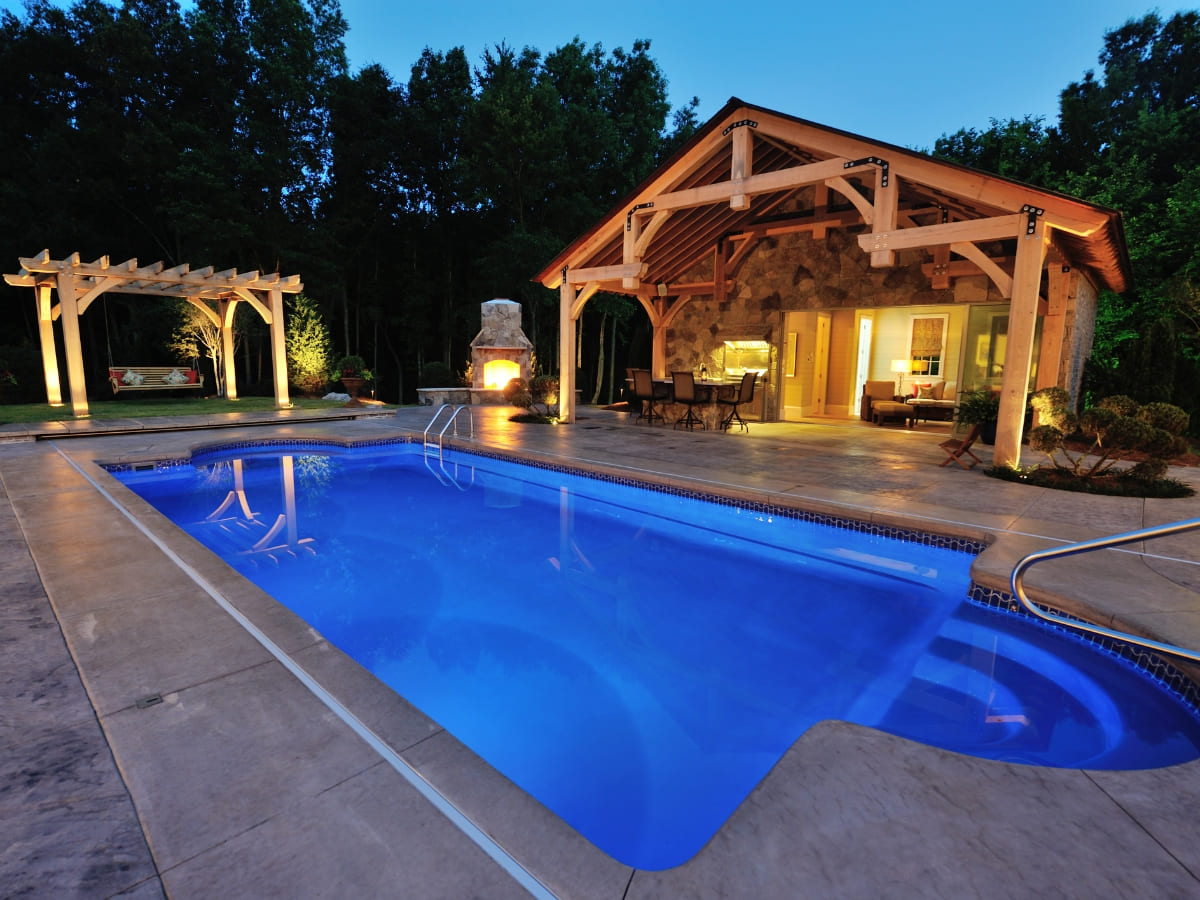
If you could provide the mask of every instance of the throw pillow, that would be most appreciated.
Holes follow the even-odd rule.
[[[162,377],[163,382],[170,385],[178,385],[187,383],[188,380],[186,375],[177,368],[172,370]]]
[[[133,386],[141,385],[144,381],[144,376],[130,369],[125,372],[121,379],[122,382],[128,385]]]
[[[934,399],[932,386],[921,386],[918,390],[918,399],[926,400],[930,400]]]

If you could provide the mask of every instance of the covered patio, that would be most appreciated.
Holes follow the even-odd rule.
[[[51,406],[64,405],[60,369],[53,322],[60,321],[71,407],[75,417],[87,417],[89,412],[79,319],[97,299],[110,292],[157,298],[181,298],[198,309],[220,332],[227,399],[237,399],[233,325],[237,305],[244,301],[254,308],[269,327],[274,390],[277,409],[289,408],[283,305],[283,295],[304,290],[299,276],[262,275],[257,271],[240,274],[234,269],[217,272],[211,266],[193,272],[187,263],[167,269],[162,261],[141,267],[135,258],[113,266],[106,255],[88,264],[81,261],[78,252],[64,259],[52,259],[48,248],[35,257],[19,259],[20,272],[3,276],[7,285],[34,289],[47,399]]]
[[[865,382],[893,379],[899,395],[912,395],[918,383],[953,382],[959,394],[972,389],[996,389],[1001,397],[994,463],[1012,466],[1019,462],[1027,394],[1042,387],[1061,386],[1078,399],[1083,364],[1090,353],[1098,293],[1105,289],[1121,293],[1130,280],[1121,214],[1111,210],[732,99],[692,139],[607,215],[548,264],[534,279],[560,293],[560,377],[563,419],[575,418],[576,323],[589,299],[600,291],[631,295],[646,312],[653,330],[651,370],[658,379],[677,371],[727,373],[750,351],[762,383],[761,419],[775,421],[856,415]]]

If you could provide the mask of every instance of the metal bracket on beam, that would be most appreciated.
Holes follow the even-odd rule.
[[[879,167],[881,171],[881,187],[887,187],[889,178],[889,162],[879,157],[870,156],[844,163],[843,168],[847,169],[866,164],[873,164]]]
[[[1031,236],[1036,232],[1037,218],[1044,214],[1044,209],[1025,204],[1021,209],[1022,213],[1026,214],[1027,219],[1026,230],[1026,236]]]
[[[729,124],[730,125],[723,129],[722,136],[727,136],[735,129],[741,127],[749,127],[757,129],[758,125],[757,121],[746,119]]]
[[[634,205],[627,214],[626,232],[631,230],[631,223],[633,214],[641,209],[652,208],[654,207],[654,203],[651,201]]]

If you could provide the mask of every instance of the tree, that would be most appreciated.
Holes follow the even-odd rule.
[[[212,362],[217,396],[225,396],[224,369],[224,353],[221,328],[195,306],[185,301],[176,301],[175,306],[180,320],[169,342],[169,348],[186,360],[206,358]],[[233,333],[235,354],[241,342],[240,330],[235,327]]]
[[[333,363],[332,343],[317,304],[302,292],[294,296],[288,304],[288,314],[285,332],[285,340],[289,383],[305,394],[318,395],[326,386]]]
[[[936,141],[932,155],[1017,180],[1044,187],[1050,187],[1059,176],[1048,140],[1049,131],[1045,128],[1041,117],[1027,116],[1019,120],[1011,119],[1006,122],[991,118],[989,130],[981,131],[973,128],[962,129],[949,136],[944,135]]]

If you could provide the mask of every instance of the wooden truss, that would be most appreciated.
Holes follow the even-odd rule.
[[[38,312],[39,330],[47,395],[50,405],[63,405],[53,321],[61,320],[71,403],[75,417],[89,415],[78,319],[96,299],[108,292],[154,297],[181,298],[196,307],[221,330],[227,398],[237,399],[232,329],[236,305],[244,301],[254,308],[270,327],[275,398],[278,408],[290,408],[286,370],[283,295],[304,290],[299,276],[261,275],[257,271],[240,274],[234,269],[217,272],[211,267],[193,271],[187,263],[167,269],[162,262],[140,267],[135,258],[112,266],[107,256],[90,263],[81,262],[78,252],[62,260],[51,259],[48,249],[36,257],[20,258],[21,272],[3,276],[10,286],[34,288]]]

